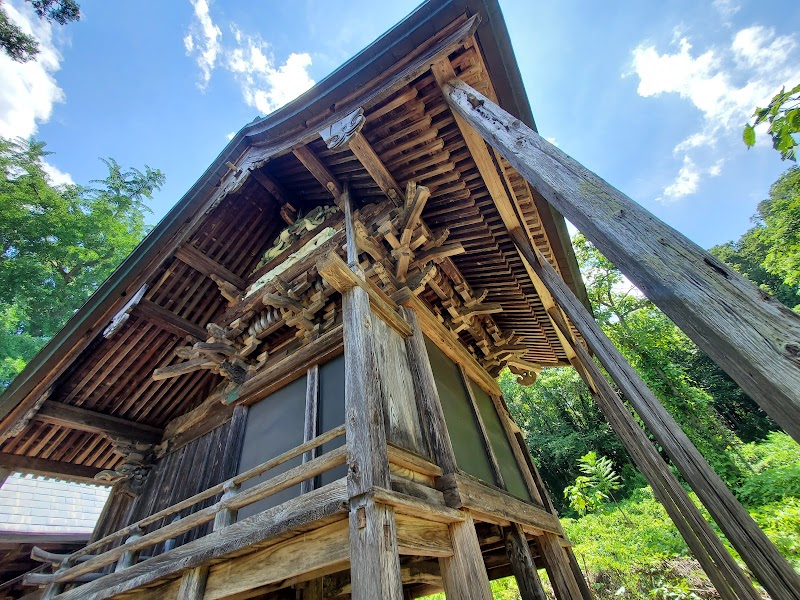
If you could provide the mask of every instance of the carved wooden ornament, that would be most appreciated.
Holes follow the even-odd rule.
[[[358,108],[337,122],[319,132],[326,144],[328,148],[334,150],[344,148],[350,140],[354,136],[360,131],[365,122],[364,112],[363,108]]]

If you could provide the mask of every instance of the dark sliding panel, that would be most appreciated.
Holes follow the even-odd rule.
[[[473,381],[469,379],[469,384],[473,393],[491,445],[498,462],[507,491],[513,495],[526,501],[532,501],[528,488],[505,431],[495,406],[490,396]]]
[[[345,363],[344,354],[324,364],[319,367],[319,385],[318,432],[321,434],[345,423],[345,402],[344,398],[345,374]],[[345,464],[322,474],[319,478],[320,485],[328,484],[347,475],[347,468]],[[340,437],[322,445],[319,454],[330,451],[345,444],[345,435]]]
[[[477,422],[458,366],[447,357],[436,345],[426,338],[426,344],[449,435],[453,446],[459,468],[468,473],[492,485],[496,485],[491,467]]]
[[[303,443],[305,411],[306,376],[299,379],[276,391],[249,408],[239,469],[240,474]],[[297,485],[244,508],[239,511],[240,520],[298,496],[301,487]],[[299,456],[282,465],[244,483],[241,489],[246,489],[300,464],[303,458]]]

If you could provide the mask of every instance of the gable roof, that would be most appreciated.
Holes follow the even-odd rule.
[[[474,37],[499,104],[529,125],[535,125],[497,0],[430,0],[419,7],[397,25],[298,98],[278,110],[243,127],[196,182],[123,263],[26,367],[0,398],[0,439],[56,382],[64,392],[53,400],[75,403],[77,379],[92,381],[93,389],[103,389],[102,370],[89,368],[95,352],[112,352],[100,334],[114,315],[142,285],[176,273],[170,269],[176,249],[187,243],[200,247],[228,222],[218,214],[260,211],[262,222],[252,230],[268,238],[276,232],[251,182],[235,181],[241,172],[260,169],[262,161],[286,151],[300,136],[312,141],[323,127],[339,119],[353,106],[378,106],[398,90],[420,81],[429,65],[434,40],[458,42],[461,47],[472,32],[468,17],[480,15]],[[563,220],[542,198],[528,190],[528,220],[539,224],[543,248],[579,296],[586,297]],[[120,406],[123,391],[111,390],[118,395],[86,404],[92,409],[160,427],[198,402],[197,397],[153,395],[160,403],[155,413],[145,414]],[[486,244],[475,251],[492,252],[503,259],[503,268],[511,278],[519,266],[505,258],[508,243],[491,225],[491,206],[481,205],[477,210]],[[97,441],[94,455],[79,450],[61,453],[59,460],[110,468],[114,465],[111,443]],[[40,440],[22,450],[20,444],[1,447],[4,452],[27,453],[31,447],[47,448],[44,437],[83,447],[94,443],[90,434],[75,437],[65,431],[38,432]],[[175,343],[131,319],[129,339],[158,345],[162,359]],[[250,258],[228,263],[229,268],[246,277],[265,248],[245,245],[238,252]],[[207,301],[202,316],[198,307],[190,317],[206,321],[224,309],[224,301]],[[542,315],[532,319],[529,331],[553,338]],[[191,381],[199,396],[213,387],[212,379],[199,376]],[[320,193],[288,180],[285,184],[310,201]],[[520,289],[518,296],[526,301],[524,311],[535,312],[537,304],[528,289]],[[270,164],[293,169],[290,159],[277,159]],[[167,306],[175,301],[165,291],[160,300]],[[143,381],[131,375],[125,389]],[[524,315],[510,311],[508,319],[524,320]],[[233,173],[228,165],[236,164],[241,170]],[[176,289],[190,277],[182,275]],[[219,253],[220,261],[233,260]],[[561,360],[556,349],[553,360]],[[527,185],[515,180],[522,190]]]

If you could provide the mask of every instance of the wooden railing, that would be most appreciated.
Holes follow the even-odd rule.
[[[345,463],[347,451],[346,444],[241,491],[242,484],[343,435],[346,427],[342,425],[322,434],[282,454],[210,488],[100,539],[69,555],[53,555],[35,548],[32,557],[50,563],[56,571],[51,574],[36,572],[27,573],[23,581],[27,585],[52,585],[46,597],[51,597],[60,592],[65,584],[91,581],[103,576],[102,570],[114,564],[114,571],[118,572],[136,564],[140,552],[164,543],[164,552],[174,547],[176,537],[215,520],[225,525],[232,523],[238,510],[319,475]],[[215,503],[180,518],[182,512],[221,494],[221,499]],[[145,528],[173,516],[171,522],[145,534]],[[108,546],[124,539],[124,543],[104,551]]]

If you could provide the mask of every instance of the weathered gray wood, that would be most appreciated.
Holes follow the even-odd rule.
[[[132,440],[152,444],[160,443],[163,433],[161,429],[79,407],[50,400],[46,400],[35,415],[35,420],[67,427],[81,431],[104,434],[116,439]]]
[[[424,456],[429,454],[422,432],[422,428],[414,394],[414,385],[404,342],[401,337],[380,319],[372,319],[375,357],[381,368],[380,385],[386,425],[387,441],[398,446]]]
[[[181,337],[192,338],[198,341],[204,341],[208,338],[208,334],[203,327],[145,298],[143,298],[133,309],[133,313],[139,316],[163,329]]]
[[[482,519],[502,524],[509,522],[516,522],[529,528],[561,535],[562,528],[558,517],[542,508],[515,498],[503,491],[492,487],[465,473],[457,473],[440,477],[437,481],[437,486],[443,493],[447,505],[454,508],[466,508],[472,511],[482,513]]]
[[[213,275],[222,279],[232,284],[240,290],[244,290],[248,286],[246,281],[199,250],[194,246],[190,244],[186,244],[177,249],[175,255],[178,259],[199,272],[209,277]]]
[[[523,177],[591,241],[701,348],[741,386],[788,433],[800,442],[800,317],[649,212],[463,82],[453,79],[444,86],[446,99],[454,111],[471,125],[514,166]]]
[[[209,568],[207,564],[187,571],[182,577],[177,596],[178,600],[202,600],[204,596]]]
[[[354,218],[352,200],[349,185],[345,183],[340,199],[341,202],[344,207],[344,218],[346,234],[346,255],[347,263],[351,268],[358,263],[358,253],[357,238],[354,223]]]
[[[611,343],[585,308],[571,292],[549,263],[540,256],[531,255],[531,248],[524,249],[521,238],[515,235],[515,243],[522,247],[527,261],[536,260],[532,266],[635,409],[644,423],[669,455],[675,465],[690,484],[712,516],[764,587],[776,598],[800,596],[800,578],[742,506],[638,375]],[[589,357],[588,351],[578,343],[575,348],[585,369],[596,372],[592,377],[597,385],[601,385],[599,371]],[[744,576],[734,575],[738,579]]]
[[[391,507],[377,503],[366,495],[350,501],[349,534],[350,547],[352,594],[352,600],[371,600],[379,598],[390,600],[403,600],[403,594],[398,550],[397,529],[394,512]]]
[[[557,600],[578,600],[583,597],[580,587],[572,570],[567,554],[561,544],[560,538],[552,533],[547,533],[536,538],[543,558],[548,576],[556,596]]]
[[[506,550],[519,590],[522,600],[548,600],[541,583],[536,566],[533,560],[525,533],[519,525],[513,523],[510,527],[504,528],[503,533]]]
[[[412,328],[413,335],[405,340],[407,354],[419,413],[426,430],[428,441],[437,464],[443,469],[444,473],[453,473],[457,471],[456,459],[445,421],[444,415],[421,328],[415,310],[409,307],[404,307],[403,311],[406,320]]]
[[[11,469],[5,468],[0,467],[0,489],[2,488],[5,483],[7,479],[13,472]]]
[[[141,587],[158,580],[252,546],[286,532],[333,515],[345,513],[347,509],[346,484],[344,480],[338,480],[293,500],[259,513],[223,529],[137,564],[119,573],[112,574],[64,593],[61,600],[101,600]]]
[[[98,468],[53,460],[0,452],[0,468],[8,470],[57,477],[80,482],[105,484],[105,482],[95,480],[94,476],[102,470]]]
[[[345,361],[345,394],[346,434],[348,446],[348,488],[351,498],[366,493],[374,486],[386,488],[390,487],[384,413],[380,382],[381,370],[377,362],[374,347],[372,315],[370,311],[368,294],[360,287],[354,287],[343,294],[343,306]]]
[[[306,400],[305,409],[304,436],[304,441],[308,441],[317,436],[319,419],[318,415],[319,405],[319,365],[312,365],[307,372]],[[318,452],[318,448],[314,448],[303,454],[302,461],[304,463],[316,458]],[[315,485],[314,480],[306,480],[301,485],[301,493],[305,493],[314,489]]]
[[[464,522],[449,524],[452,545],[454,553],[452,557],[444,557],[439,559],[443,586],[448,600],[492,600],[493,596],[472,517],[468,512],[464,512]]]

